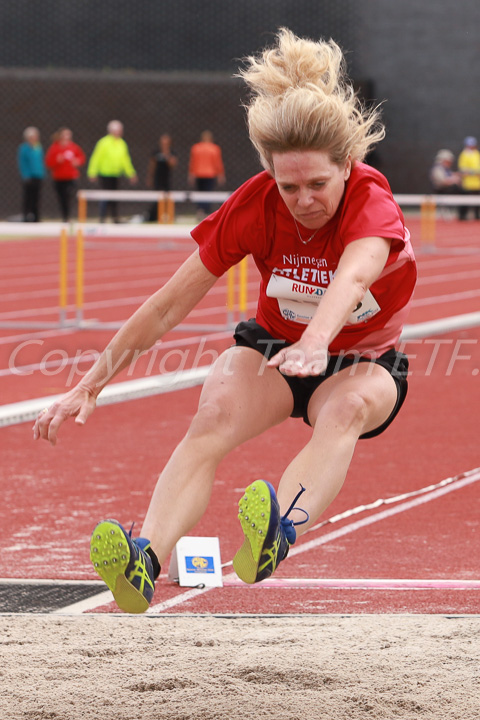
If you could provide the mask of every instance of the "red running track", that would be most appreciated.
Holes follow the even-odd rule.
[[[66,425],[57,448],[31,441],[30,423],[0,429],[1,478],[3,493],[0,577],[94,580],[88,559],[88,536],[99,517],[114,516],[127,525],[134,520],[140,523],[159,470],[184,432],[195,409],[199,387],[166,395],[99,409],[84,428]],[[415,491],[478,467],[480,332],[475,328],[407,344],[412,364],[409,399],[395,423],[381,437],[359,443],[344,489],[325,514],[330,517],[377,500]],[[478,580],[479,504],[478,483],[474,481],[438,497],[426,492],[427,501],[379,521],[353,528],[359,520],[373,520],[382,508],[371,509],[323,527],[299,540],[292,555],[280,566],[275,578],[385,578]],[[317,612],[323,613],[380,612],[479,613],[479,589],[355,589],[227,586],[203,592],[186,590],[162,578],[154,597],[158,612],[264,613]],[[210,508],[193,534],[219,536],[223,563],[229,563],[242,537],[236,518],[236,505],[245,485],[258,476],[276,483],[283,468],[310,432],[301,422],[292,420],[233,452],[220,466]],[[440,237],[436,253],[419,253],[420,280],[409,321],[414,323],[478,310],[480,263],[477,223],[445,223],[445,238]],[[19,243],[0,243],[5,279],[14,281],[0,315],[22,306],[10,296],[24,293],[29,263],[35,262],[38,298],[48,290],[40,281],[40,265],[50,265],[48,241],[43,250],[29,241],[32,256],[13,252]],[[78,349],[101,349],[111,333],[65,333],[45,337],[13,329],[1,332],[2,370],[8,369],[8,358],[24,339],[43,339],[40,350],[62,348],[72,357]],[[2,404],[61,391],[70,371],[66,369],[49,377],[34,369],[27,375],[0,375]],[[175,261],[171,253],[156,264],[151,285],[141,289],[148,295]],[[218,295],[205,301],[205,318],[212,307],[209,323],[222,305]],[[92,303],[108,299],[98,276],[99,289],[86,293]],[[210,341],[217,352],[229,342],[227,336]],[[102,306],[107,320],[120,308]],[[123,274],[125,298],[127,277],[135,278],[135,268]],[[188,341],[187,334],[173,334],[172,341]],[[23,364],[40,362],[34,352]],[[455,238],[456,228],[472,237]],[[302,546],[313,541],[319,544],[302,552]],[[131,309],[125,304],[121,308],[124,318]],[[114,612],[112,604],[98,610]],[[138,364],[138,375],[146,370]]]

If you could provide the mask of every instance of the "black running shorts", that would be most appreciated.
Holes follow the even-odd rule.
[[[348,354],[336,356],[330,356],[326,370],[320,376],[299,377],[282,375],[290,387],[294,401],[294,406],[291,417],[302,417],[305,423],[310,424],[308,417],[308,404],[313,393],[326,379],[342,369],[350,367],[359,362],[373,362],[382,366],[390,373],[396,384],[397,390],[397,401],[390,415],[385,422],[370,432],[363,434],[360,438],[368,438],[376,436],[383,432],[391,423],[399,411],[406,397],[408,386],[407,378],[408,374],[408,357],[395,349],[390,349],[377,358],[360,357],[355,354]],[[268,332],[253,319],[239,323],[235,329],[234,338],[237,346],[250,347],[258,351],[268,359],[287,346],[286,341],[274,339]]]

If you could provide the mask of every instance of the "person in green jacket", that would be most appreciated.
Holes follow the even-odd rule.
[[[126,176],[132,185],[137,182],[137,175],[131,160],[128,146],[123,137],[123,124],[117,120],[112,120],[107,127],[107,135],[101,138],[96,144],[88,164],[87,173],[89,180],[93,182],[99,181],[102,189],[109,190],[117,190],[119,186],[119,181],[122,176]],[[114,222],[119,222],[118,211],[118,203],[114,201],[102,201],[99,209],[100,217],[100,222],[104,222],[108,213]]]

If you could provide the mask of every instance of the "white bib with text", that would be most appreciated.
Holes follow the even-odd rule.
[[[291,321],[307,325],[311,320],[317,307],[326,291],[327,287],[320,287],[300,282],[278,275],[272,274],[269,281],[266,292],[267,296],[277,299],[282,317]],[[380,307],[368,289],[365,296],[349,317],[346,324],[356,324],[367,321],[371,317],[380,311]]]

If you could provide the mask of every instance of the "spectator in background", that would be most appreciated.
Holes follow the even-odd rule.
[[[453,163],[455,158],[453,152],[447,149],[440,149],[435,158],[434,163],[430,171],[430,181],[435,194],[457,194],[460,190],[461,177],[460,173],[453,171]],[[447,219],[451,218],[446,208],[442,208],[447,213],[443,216]],[[459,218],[461,209],[459,207]]]
[[[449,194],[459,190],[459,186],[461,181],[461,176],[459,172],[453,172],[454,153],[447,149],[440,149],[437,154],[430,172],[430,178],[433,189],[436,194]]]
[[[207,130],[201,134],[200,141],[192,146],[190,152],[189,173],[188,177],[190,185],[194,186],[199,192],[211,192],[215,190],[217,186],[225,184],[225,176],[221,148],[213,142],[213,134]],[[198,203],[198,215],[199,219],[211,213],[211,203],[206,202]]]
[[[17,157],[19,170],[23,186],[23,222],[40,222],[40,198],[42,181],[45,175],[44,153],[43,148],[40,142],[40,133],[37,127],[30,126],[25,129],[23,135],[24,140],[18,149],[18,153]]]
[[[117,190],[119,186],[119,181],[122,176],[126,176],[132,185],[137,182],[137,175],[131,160],[128,146],[123,137],[124,126],[119,120],[112,120],[107,127],[107,135],[101,138],[96,144],[88,164],[87,174],[90,181],[94,182],[98,179],[103,190]],[[119,222],[118,211],[118,203],[114,201],[105,201],[100,203],[100,222],[104,222],[108,212],[114,222]]]
[[[176,167],[178,160],[176,155],[171,148],[171,138],[169,134],[162,134],[159,139],[157,148],[151,154],[147,171],[147,178],[146,183],[148,188],[161,191],[170,191],[171,187],[170,183],[171,175],[171,171]],[[158,220],[158,203],[153,203],[148,211],[146,219],[150,222],[154,222]]]
[[[461,175],[461,187],[463,195],[469,195],[480,196],[480,153],[477,146],[477,138],[469,136],[464,139],[464,147],[458,158],[458,169]],[[466,205],[460,206],[460,220],[466,220],[470,207]],[[476,221],[480,218],[480,206],[476,205],[472,207]]]
[[[75,182],[80,174],[79,168],[85,164],[86,156],[82,149],[72,140],[73,134],[69,128],[62,127],[54,134],[52,143],[48,149],[45,158],[45,162],[51,173],[54,186],[58,199],[63,222],[69,222],[71,201],[75,191]]]

